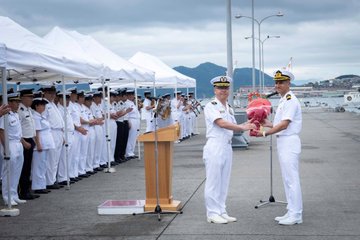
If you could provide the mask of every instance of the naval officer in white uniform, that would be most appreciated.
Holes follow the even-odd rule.
[[[17,112],[19,107],[20,98],[18,93],[9,93],[8,96],[8,104],[11,110],[8,114],[8,120],[7,124],[9,143],[9,155],[8,164],[4,163],[2,167],[2,196],[5,204],[7,205],[9,200],[12,205],[18,205],[18,203],[24,203],[27,201],[19,199],[17,190],[21,172],[24,160],[23,151],[23,147],[27,144],[22,138],[22,130],[20,121],[19,116]],[[4,132],[5,127],[4,124],[4,115],[0,119],[0,135],[1,143],[4,144],[5,137]],[[10,184],[8,181],[7,174],[10,174]],[[10,190],[10,199],[7,198],[9,194],[8,190]],[[8,189],[8,184],[10,185],[10,189]]]
[[[275,220],[282,225],[292,225],[302,223],[302,213],[303,209],[302,202],[302,197],[299,173],[299,159],[301,151],[301,143],[299,135],[302,127],[302,116],[300,102],[290,90],[290,83],[294,78],[293,74],[287,71],[277,70],[274,76],[275,86],[276,91],[281,95],[281,97],[275,116],[273,124],[267,119],[262,126],[271,128],[269,130],[258,133],[258,136],[265,136],[272,134],[276,134],[278,159],[280,164],[287,203],[287,212],[284,216],[276,217]]]
[[[230,222],[235,222],[236,218],[228,216],[226,209],[226,201],[230,179],[232,160],[232,151],[231,140],[233,135],[233,131],[243,131],[255,128],[255,125],[250,123],[246,123],[238,125],[235,119],[233,110],[230,106],[227,101],[229,94],[229,87],[232,79],[226,76],[220,76],[210,80],[214,87],[215,98],[205,106],[206,135],[207,141],[203,151],[203,158],[206,169],[205,200],[207,219],[208,223],[217,223],[224,224]]]

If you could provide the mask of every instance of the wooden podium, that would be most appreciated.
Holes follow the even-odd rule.
[[[173,200],[172,191],[172,175],[173,153],[173,144],[179,137],[179,131],[180,129],[178,123],[167,127],[158,129],[157,132],[158,160],[158,179],[159,201],[160,206],[162,210],[176,211],[181,209],[181,202],[179,201]],[[150,211],[154,210],[157,204],[156,191],[156,170],[155,147],[155,132],[151,132],[140,135],[137,139],[141,142],[144,142],[144,158],[145,172],[146,192],[145,211]]]

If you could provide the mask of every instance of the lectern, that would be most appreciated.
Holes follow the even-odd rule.
[[[156,133],[157,135],[158,159],[158,179],[159,201],[160,206],[162,210],[176,211],[181,209],[181,202],[173,199],[172,192],[172,176],[173,154],[173,145],[174,141],[178,140],[180,128],[178,124],[174,124],[167,127],[158,129]],[[154,210],[157,204],[156,187],[156,170],[155,147],[155,132],[151,132],[140,135],[137,139],[141,142],[144,142],[144,158],[145,172],[146,192],[145,211],[150,211]]]

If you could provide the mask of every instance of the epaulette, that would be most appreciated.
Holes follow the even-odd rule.
[[[210,102],[214,105],[217,105],[217,102],[215,101]]]
[[[287,94],[286,97],[287,100],[291,100],[291,94]]]

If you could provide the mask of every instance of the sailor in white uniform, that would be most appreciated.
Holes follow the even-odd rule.
[[[233,110],[227,102],[229,94],[229,89],[231,78],[225,76],[221,76],[210,80],[214,87],[215,99],[207,104],[204,111],[206,124],[206,135],[207,141],[203,151],[203,158],[206,169],[205,200],[207,219],[208,223],[218,223],[222,224],[230,222],[235,222],[236,218],[229,216],[226,209],[226,201],[230,179],[232,163],[232,149],[231,142],[234,131],[243,131],[255,128],[255,125],[250,123],[246,123],[238,125],[235,119]]]
[[[151,96],[151,92],[149,91],[145,91],[144,94],[145,99],[144,99],[142,111],[142,120],[145,120],[146,122],[146,131],[144,132],[151,132],[155,130],[155,128],[154,115],[153,110],[155,106],[152,101]]]
[[[75,130],[74,123],[69,110],[70,95],[71,93],[66,91],[65,96],[66,100],[66,104],[64,104],[63,99],[63,93],[61,92],[57,94],[57,95],[59,99],[59,103],[57,105],[58,109],[60,113],[63,118],[64,122],[66,121],[67,129],[66,127],[67,135],[67,148],[64,144],[62,147],[59,164],[57,179],[59,185],[67,185],[67,181],[69,176],[70,179],[70,174],[68,175],[67,167],[69,168],[69,172],[70,172],[70,168],[72,156],[72,150],[74,139]],[[65,116],[65,105],[67,109]],[[65,155],[66,153],[66,147],[67,149],[67,156]]]
[[[47,188],[50,189],[58,189],[61,187],[56,184],[56,179],[62,146],[64,141],[64,121],[54,101],[56,94],[56,90],[55,86],[51,85],[47,85],[42,87],[44,94],[44,99],[47,101],[45,113],[46,117],[50,124],[53,137],[55,145],[55,148],[49,150],[49,156],[46,162],[47,166],[46,176]]]
[[[32,114],[31,106],[33,99],[33,94],[32,89],[23,89],[19,91],[20,95],[21,101],[18,112],[21,123],[23,138],[26,143],[24,146],[24,162],[20,178],[19,185],[19,193],[20,199],[27,200],[32,200],[40,195],[35,195],[31,193],[31,168],[33,156],[33,151],[35,146],[35,142],[34,140],[36,135],[35,124]]]
[[[125,157],[128,159],[136,158],[139,157],[135,155],[134,150],[135,152],[136,140],[139,133],[140,121],[140,114],[136,105],[134,101],[135,101],[134,90],[127,90],[126,93],[128,99],[126,100],[125,105],[126,103],[126,108],[131,108],[132,110],[127,114],[129,123],[129,133],[128,140],[126,148],[126,152]]]
[[[8,96],[8,100],[9,106],[11,110],[8,114],[8,121],[7,125],[9,141],[9,160],[5,160],[4,161],[2,168],[2,196],[5,204],[7,205],[9,200],[12,205],[16,205],[19,203],[25,203],[27,200],[20,200],[19,198],[17,189],[22,168],[24,159],[23,152],[23,147],[27,144],[22,138],[22,132],[20,120],[17,111],[19,107],[20,98],[18,93],[9,93]],[[1,116],[0,121],[0,135],[1,143],[4,144],[4,137],[5,139],[4,130],[4,116]],[[7,174],[10,174],[10,199],[8,199],[8,181]],[[8,164],[5,162],[8,161]]]
[[[274,73],[275,89],[281,96],[281,97],[275,116],[273,124],[267,119],[263,124],[264,127],[270,127],[269,130],[257,133],[260,136],[265,136],[276,133],[278,158],[280,164],[287,203],[287,212],[284,216],[276,217],[275,220],[282,225],[292,225],[302,223],[302,210],[303,212],[302,197],[299,173],[299,162],[301,150],[301,141],[299,136],[302,126],[302,116],[300,102],[290,90],[290,82],[294,80],[294,76],[291,72],[279,70]]]
[[[104,140],[105,135],[103,129],[104,129],[103,124],[104,126],[104,114],[103,109],[101,104],[102,98],[102,94],[99,90],[93,94],[93,102],[90,108],[93,115],[97,122],[98,123],[94,126],[95,128],[95,145],[97,150],[95,151],[94,156],[94,162],[93,166],[96,171],[99,171],[103,169],[100,167],[101,161],[101,154],[103,146],[106,142]],[[101,164],[105,164],[105,161],[104,163]]]
[[[32,105],[34,121],[35,121],[36,136],[35,138],[36,146],[34,150],[32,165],[32,188],[35,193],[41,194],[45,194],[50,192],[50,190],[46,189],[47,180],[46,179],[47,165],[47,161],[49,161],[49,151],[55,148],[55,143],[54,141],[50,123],[47,118],[48,114],[46,112],[46,106],[49,102],[47,100],[40,98],[34,98]]]

